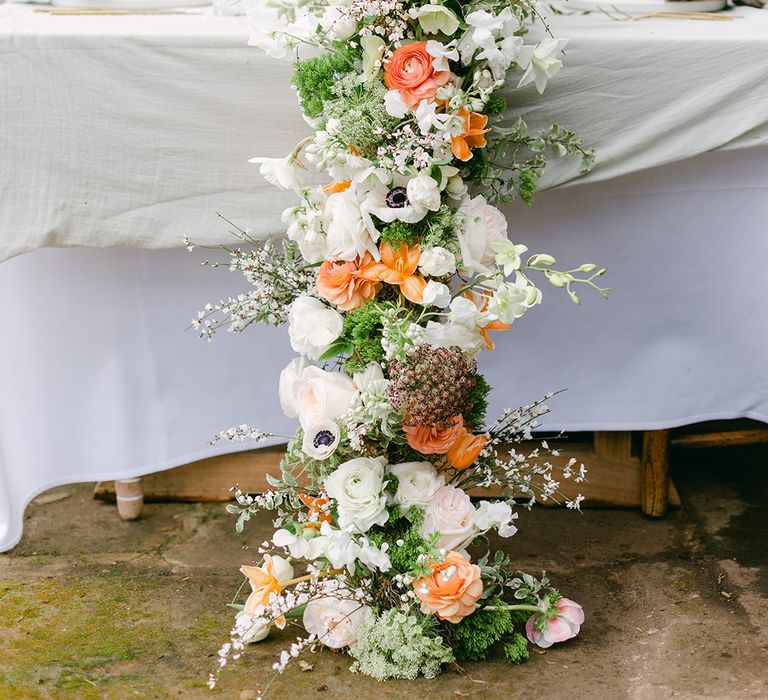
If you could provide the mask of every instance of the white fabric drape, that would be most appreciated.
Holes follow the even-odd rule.
[[[605,282],[615,289],[609,302],[583,290],[581,306],[575,309],[562,292],[544,285],[544,303],[516,322],[508,333],[495,334],[497,349],[483,354],[482,367],[493,387],[489,418],[507,406],[533,401],[550,390],[569,389],[554,399],[543,427],[556,430],[620,430],[670,427],[708,419],[747,416],[768,422],[768,293],[764,276],[768,252],[768,148],[711,154],[609,182],[544,192],[532,208],[514,207],[509,212],[510,238],[556,254],[564,265],[592,260],[610,267]],[[280,410],[277,392],[278,373],[293,355],[283,329],[253,327],[239,337],[224,332],[208,345],[183,328],[201,306],[244,289],[242,277],[222,270],[199,269],[195,256],[182,251],[146,251],[114,249],[39,250],[0,264],[0,550],[13,546],[21,536],[23,509],[34,495],[57,484],[137,476],[230,450],[231,446],[212,448],[205,443],[218,430],[246,422],[276,433],[291,434],[295,426]]]
[[[226,229],[215,220],[217,210],[250,226],[255,235],[281,234],[280,212],[295,199],[265,183],[246,159],[256,155],[283,156],[310,131],[301,119],[290,84],[291,62],[274,60],[246,44],[249,26],[244,18],[216,17],[209,14],[60,17],[36,13],[29,6],[1,5],[0,20],[0,260],[45,246],[126,246],[146,248],[177,247],[185,234],[208,244],[226,240]],[[563,69],[541,98],[532,86],[510,92],[511,114],[523,114],[534,128],[561,122],[598,148],[598,164],[583,182],[604,180],[721,148],[752,147],[768,143],[768,12],[741,7],[732,22],[653,20],[618,22],[600,14],[549,18],[554,34],[570,38]],[[554,162],[543,179],[546,186],[573,182],[579,175],[576,161]]]

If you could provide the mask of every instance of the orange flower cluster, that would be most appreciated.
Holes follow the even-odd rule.
[[[316,286],[320,295],[337,306],[340,310],[349,311],[359,308],[367,301],[373,298],[381,286],[364,275],[363,271],[365,267],[373,263],[373,259],[369,252],[363,257],[353,261],[326,261],[320,266]]]
[[[489,439],[487,434],[476,435],[465,429],[462,414],[457,414],[446,424],[439,426],[424,426],[413,423],[406,415],[403,424],[403,428],[410,447],[425,455],[438,454],[444,454],[450,465],[457,469],[464,469],[472,465],[479,456]]]

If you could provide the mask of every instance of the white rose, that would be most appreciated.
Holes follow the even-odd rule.
[[[264,640],[269,634],[272,626],[261,618],[249,615],[243,611],[239,611],[236,616],[235,621],[235,630],[241,639],[245,644],[254,643]]]
[[[258,157],[249,159],[249,163],[260,164],[260,173],[269,183],[282,189],[297,191],[301,189],[302,184],[297,167],[293,155],[283,158],[274,158]]]
[[[436,211],[440,208],[441,202],[440,189],[438,184],[430,175],[424,174],[419,174],[409,180],[406,188],[408,200],[412,206],[418,209],[422,209],[432,211]]]
[[[451,302],[451,291],[446,285],[430,279],[427,284],[423,292],[421,304],[425,306],[435,306],[439,308],[446,308]]]
[[[457,232],[462,260],[461,273],[467,276],[489,273],[495,261],[495,253],[490,244],[507,239],[507,222],[502,212],[487,203],[483,195],[479,195],[474,198],[462,204],[461,210],[465,217],[464,229]]]
[[[517,532],[517,528],[511,522],[517,518],[517,513],[513,513],[510,505],[503,501],[496,502],[482,501],[478,504],[475,515],[475,524],[479,531],[487,531],[495,527],[501,537],[509,537],[513,535]]]
[[[421,27],[426,34],[435,34],[442,33],[450,36],[454,34],[459,26],[459,22],[455,14],[450,10],[442,5],[432,4],[427,4],[422,6],[416,11],[415,16],[418,20]]]
[[[330,195],[325,204],[323,215],[325,226],[327,247],[325,252],[330,260],[354,260],[369,251],[378,260],[379,254],[375,242],[364,222],[356,193],[351,188],[343,192]]]
[[[296,403],[296,398],[295,385],[297,381],[301,376],[304,370],[309,365],[305,357],[299,357],[291,361],[283,370],[280,375],[279,382],[279,397],[282,409],[287,417],[294,418],[298,416],[298,409]]]
[[[454,273],[456,270],[456,262],[454,254],[446,248],[439,246],[434,246],[423,250],[419,262],[419,266],[421,270],[425,275],[430,276],[439,277]]]
[[[339,524],[344,528],[350,527],[364,533],[374,525],[382,525],[387,522],[386,497],[383,492],[384,458],[370,458],[362,457],[350,460],[342,464],[326,478],[325,485],[327,494],[336,501],[339,515]]]
[[[475,510],[468,495],[462,490],[446,484],[438,489],[426,510],[424,521],[420,529],[422,536],[427,537],[436,531],[440,534],[439,547],[448,550],[459,550],[468,545],[475,532]]]
[[[295,351],[305,355],[313,360],[317,360],[341,334],[343,329],[343,320],[341,315],[317,299],[306,295],[301,295],[292,303],[289,313],[289,335],[291,346]]]
[[[468,192],[468,187],[460,176],[456,175],[449,178],[445,190],[448,196],[456,200],[460,200],[464,199]]]
[[[357,601],[331,597],[315,598],[308,602],[303,613],[303,624],[308,633],[316,635],[318,641],[331,649],[340,649],[354,644],[357,639],[357,631],[359,627],[368,617],[371,613],[371,609]]]
[[[328,372],[318,367],[311,365],[304,368],[300,375],[295,378],[291,387],[293,391],[296,409],[301,425],[305,428],[314,423],[339,419],[349,410],[359,392],[352,379],[342,372]]]
[[[402,513],[406,514],[410,506],[418,506],[424,508],[428,506],[438,489],[444,485],[444,478],[438,475],[434,466],[428,462],[408,462],[389,466],[388,471],[398,478],[398,486],[392,501],[399,505]]]

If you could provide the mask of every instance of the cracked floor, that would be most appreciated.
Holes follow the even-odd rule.
[[[520,534],[503,544],[521,569],[546,570],[561,589],[584,605],[588,619],[578,640],[535,655],[523,667],[510,667],[501,659],[466,666],[462,675],[450,671],[431,681],[381,683],[347,673],[348,658],[326,651],[305,657],[313,669],[291,668],[275,681],[269,695],[276,700],[300,698],[378,700],[423,694],[434,700],[465,698],[562,698],[566,696],[615,699],[768,697],[768,549],[765,545],[768,449],[734,448],[676,455],[672,470],[685,505],[661,521],[650,521],[634,511],[586,510],[583,515],[542,509],[520,515]],[[48,491],[28,508],[24,540],[15,550],[0,556],[0,698],[228,698],[248,700],[267,679],[273,658],[292,636],[288,630],[249,648],[246,657],[223,673],[219,689],[212,692],[204,685],[218,646],[227,639],[232,614],[225,606],[241,581],[236,567],[254,557],[243,548],[260,543],[270,532],[268,518],[250,522],[243,535],[234,535],[233,523],[221,504],[147,504],[144,519],[131,523],[119,521],[113,507],[91,500],[91,486],[79,485]]]

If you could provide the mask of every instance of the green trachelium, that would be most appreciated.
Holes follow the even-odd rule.
[[[448,631],[452,633],[452,645],[457,661],[481,661],[487,658],[492,646],[514,631],[514,624],[512,615],[501,600],[492,601],[488,607],[493,609],[482,609],[467,617],[456,625],[452,625]]]
[[[355,660],[349,670],[381,680],[396,678],[413,680],[420,675],[431,679],[440,673],[442,665],[455,660],[451,650],[437,633],[433,619],[414,612],[410,613],[393,608],[372,617],[362,625],[357,634],[357,641],[350,649],[350,654]]]
[[[350,71],[351,65],[347,57],[334,53],[328,53],[319,56],[297,61],[291,83],[298,90],[300,106],[305,115],[311,118],[320,116],[323,112],[325,104],[335,96],[333,89],[343,75]]]

